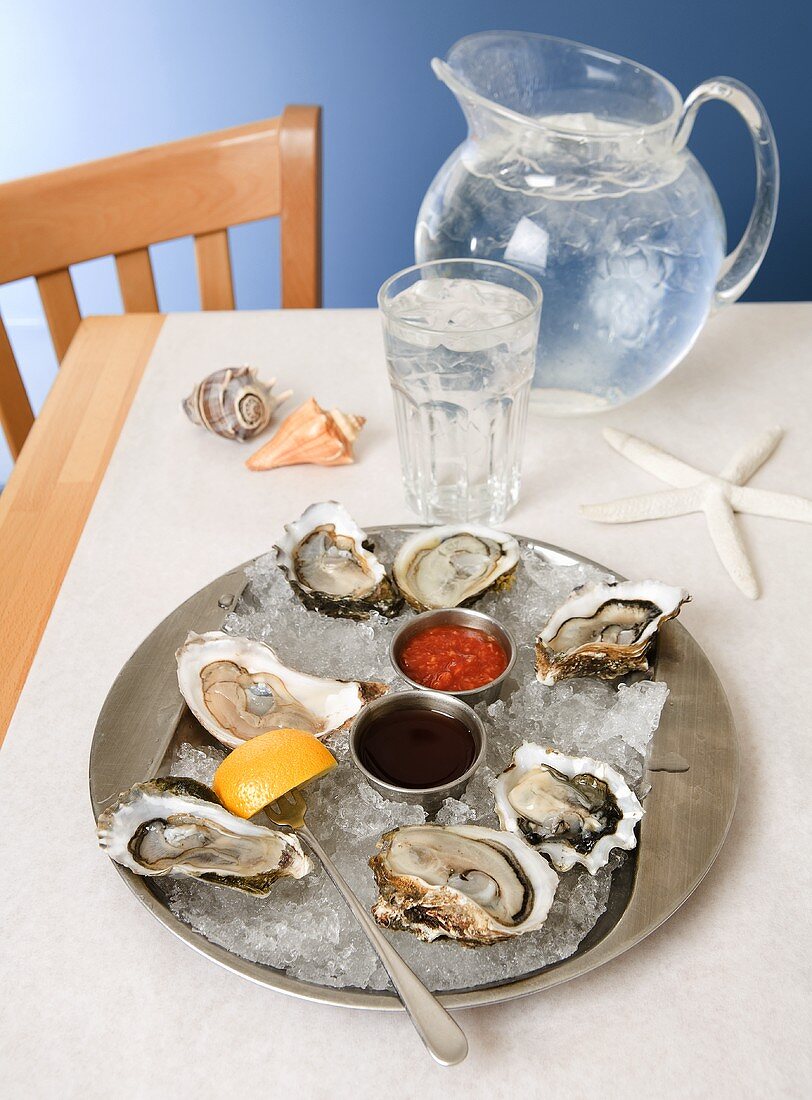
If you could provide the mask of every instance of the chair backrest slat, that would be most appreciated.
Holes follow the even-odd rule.
[[[61,362],[80,323],[81,317],[72,280],[67,267],[59,270],[37,276],[37,282],[43,307],[57,357]]]
[[[195,236],[195,250],[201,306],[203,310],[234,310],[234,301],[229,248],[227,230],[223,230]]]
[[[152,267],[148,249],[144,247],[120,254],[115,257],[118,279],[125,312],[158,312],[158,303]]]
[[[0,318],[0,422],[13,458],[16,459],[21,450],[34,419],[28,396],[20,375],[5,327]]]
[[[280,151],[282,306],[286,308],[316,308],[321,306],[322,281],[321,264],[321,138],[319,109],[311,106],[289,106],[282,115],[279,136]]]

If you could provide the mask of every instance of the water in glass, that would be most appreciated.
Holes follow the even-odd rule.
[[[530,385],[533,377],[541,295],[538,285],[507,265],[474,263],[453,261],[425,266],[424,277],[403,280],[402,289],[397,275],[382,291],[387,362],[392,387],[407,504],[426,522],[441,523],[463,520],[500,523],[518,499],[523,441]]]

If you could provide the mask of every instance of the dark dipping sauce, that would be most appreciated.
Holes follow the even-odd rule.
[[[458,719],[441,713],[419,708],[405,708],[375,717],[364,730],[357,752],[361,765],[379,780],[399,788],[418,789],[438,787],[452,782],[462,776],[472,765],[476,756],[477,745],[468,727]]]
[[[440,691],[457,692],[477,689],[497,679],[507,668],[508,656],[502,646],[485,631],[474,628],[449,625],[429,626],[412,637],[404,645],[398,656],[399,665],[410,679],[424,687]]]

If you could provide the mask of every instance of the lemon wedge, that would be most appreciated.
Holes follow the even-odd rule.
[[[212,786],[215,793],[226,808],[234,815],[248,819],[289,791],[323,775],[336,766],[337,762],[330,751],[310,732],[289,728],[269,731],[251,738],[235,749],[226,757],[216,771]]]

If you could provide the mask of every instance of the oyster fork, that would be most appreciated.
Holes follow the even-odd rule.
[[[394,949],[350,888],[323,847],[305,823],[306,803],[300,791],[291,791],[266,807],[265,813],[276,825],[289,827],[302,837],[318,858],[355,917],[382,963],[417,1032],[431,1055],[442,1065],[450,1066],[461,1062],[468,1054],[468,1044],[464,1032],[440,1003]]]

